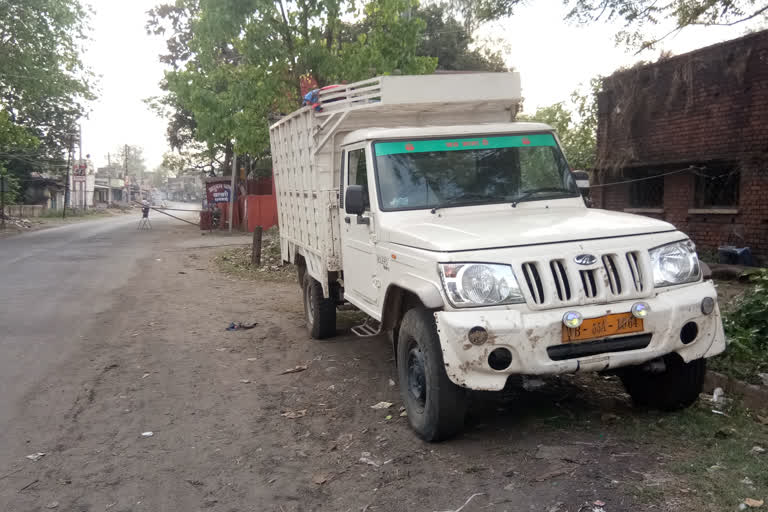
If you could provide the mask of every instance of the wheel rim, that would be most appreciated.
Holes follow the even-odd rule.
[[[410,397],[417,406],[421,409],[425,408],[427,394],[426,377],[425,362],[423,353],[420,349],[417,344],[413,343],[408,353],[407,370],[408,379],[407,386],[408,392]]]
[[[309,282],[305,287],[305,299],[307,319],[310,325],[314,325],[314,304],[312,300],[312,286]]]

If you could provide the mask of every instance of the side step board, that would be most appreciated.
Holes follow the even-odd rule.
[[[368,317],[364,323],[351,329],[354,334],[361,338],[377,336],[382,333],[381,327],[381,323],[373,318]]]

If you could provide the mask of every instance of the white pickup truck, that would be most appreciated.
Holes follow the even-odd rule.
[[[411,427],[428,442],[445,439],[462,430],[469,390],[502,390],[511,375],[547,375],[588,371],[617,372],[635,403],[670,410],[692,405],[701,391],[707,358],[723,352],[726,344],[714,284],[704,279],[693,243],[671,224],[646,217],[586,208],[553,129],[543,124],[513,122],[520,102],[520,82],[517,73],[381,77],[320,92],[321,109],[302,108],[270,127],[283,260],[297,265],[309,332],[316,339],[335,335],[336,307],[348,301],[371,318],[353,331],[360,335],[391,334],[400,388]]]

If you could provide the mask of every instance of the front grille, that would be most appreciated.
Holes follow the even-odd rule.
[[[579,271],[580,276],[583,290],[586,297],[589,298],[595,298],[598,292],[597,287],[595,276],[596,271],[594,268],[589,270],[583,270]]]
[[[566,272],[564,260],[552,260],[550,263],[550,269],[552,273],[558,298],[561,301],[567,301],[571,299],[571,289],[569,280]]]
[[[532,297],[536,304],[543,304],[545,299],[544,294],[544,287],[536,263],[524,263],[522,267],[525,280]]]
[[[634,287],[637,292],[642,292],[644,288],[643,283],[643,277],[640,270],[639,257],[639,252],[630,252],[626,254],[628,266],[632,277]]]
[[[620,295],[622,291],[621,277],[616,264],[616,259],[615,255],[604,255],[602,259],[605,271],[607,275],[610,290],[613,295]]]
[[[559,258],[540,261],[529,261],[522,263],[520,284],[529,294],[529,303],[542,308],[635,298],[640,297],[652,290],[652,286],[645,280],[651,276],[646,276],[644,270],[649,264],[643,260],[643,253],[635,251],[624,253],[610,253],[599,255],[596,263],[586,268],[573,262],[572,258]]]

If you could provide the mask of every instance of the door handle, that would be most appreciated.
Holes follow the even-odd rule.
[[[350,224],[351,224],[351,220],[350,217],[346,216],[344,219],[345,223]]]

